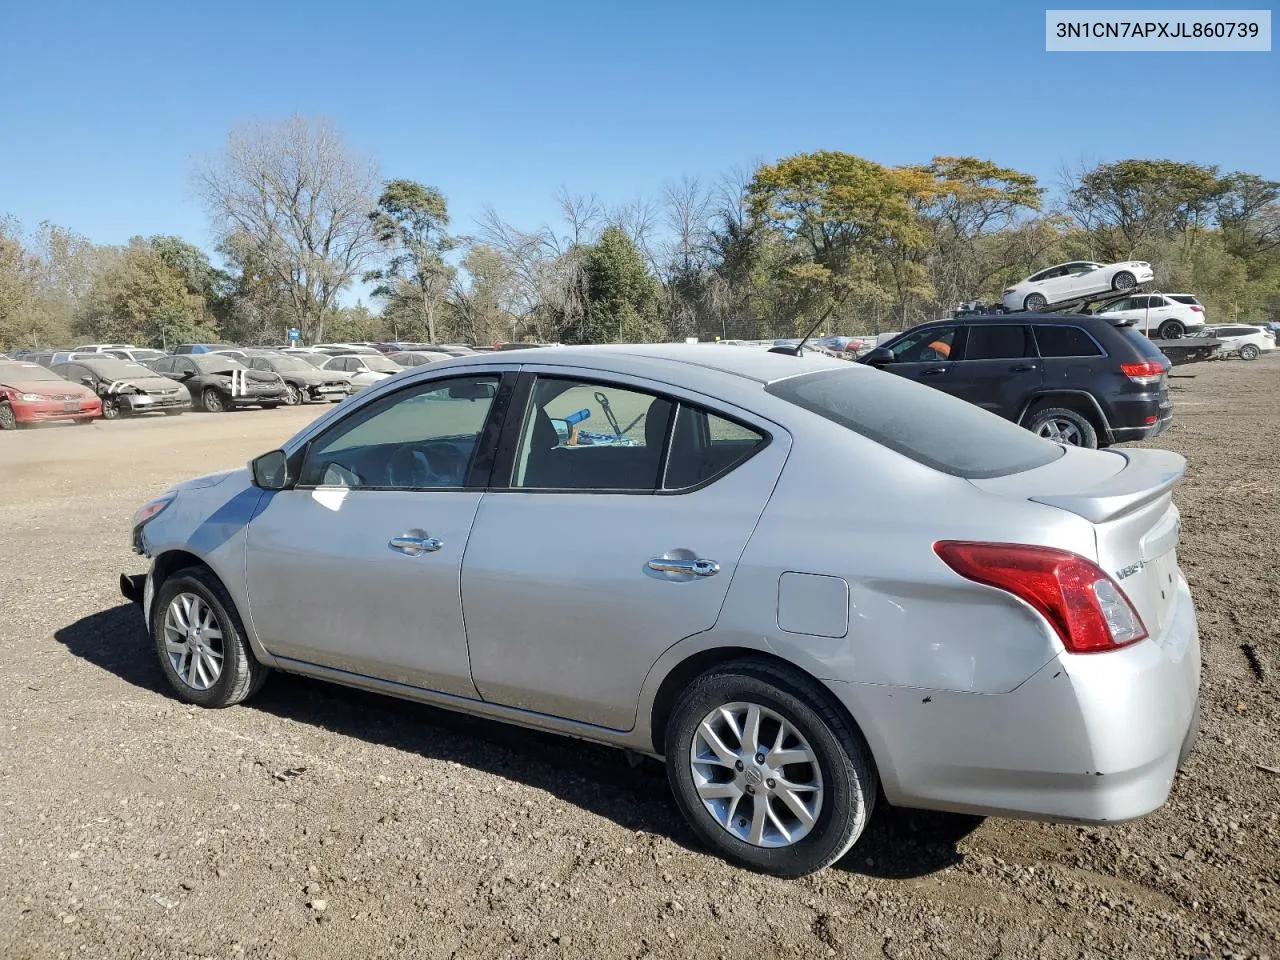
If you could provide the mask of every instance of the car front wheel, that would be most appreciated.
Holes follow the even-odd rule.
[[[8,402],[0,402],[0,430],[15,430],[18,426],[18,422],[15,413]]]
[[[102,418],[108,420],[113,420],[118,419],[121,415],[121,409],[117,400],[105,399],[102,402]]]
[[[300,389],[296,385],[288,384],[287,387],[286,399],[285,401],[287,405],[297,405],[302,403],[304,398]]]
[[[1115,275],[1112,285],[1114,290],[1123,292],[1134,289],[1137,285],[1136,279],[1133,274],[1123,271]]]
[[[218,579],[208,569],[193,567],[181,570],[164,581],[156,594],[152,609],[151,631],[162,670],[171,687],[183,701],[206,707],[226,707],[243,701],[260,687],[268,671],[254,658],[233,603]]]
[[[206,388],[202,394],[201,402],[204,410],[212,413],[223,412],[228,408],[222,396],[215,388]]]
[[[831,702],[823,687],[801,674],[763,661],[743,660],[722,665],[696,679],[682,694],[667,726],[666,753],[668,776],[678,805],[696,834],[719,855],[744,867],[781,876],[801,876],[821,869],[840,859],[861,836],[874,806],[879,781],[868,748],[847,717]]]

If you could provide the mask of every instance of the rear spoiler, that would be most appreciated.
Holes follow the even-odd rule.
[[[1158,499],[1168,493],[1186,471],[1186,460],[1179,454],[1162,450],[1136,450],[1123,452],[1111,450],[1128,461],[1123,469],[1103,482],[1078,493],[1030,497],[1033,501],[1072,512],[1094,523],[1099,523],[1117,518]]]

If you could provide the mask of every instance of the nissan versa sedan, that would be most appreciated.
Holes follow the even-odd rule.
[[[244,468],[187,481],[140,508],[134,519],[134,548],[152,559],[146,576],[122,576],[122,591],[140,602],[166,679],[183,701],[214,708],[244,701],[274,668],[610,744],[664,759],[676,803],[707,847],[746,867],[794,877],[832,864],[859,839],[880,791],[893,805],[1054,820],[1109,822],[1142,816],[1163,804],[1196,731],[1200,661],[1195,609],[1176,557],[1180,516],[1170,497],[1185,461],[1162,450],[1095,451],[1055,444],[968,403],[895,376],[835,359],[693,345],[559,348],[489,353],[417,367],[369,387]],[[835,523],[825,505],[841,498],[877,508]]]

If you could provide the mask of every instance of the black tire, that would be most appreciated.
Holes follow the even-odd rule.
[[[179,416],[184,412],[181,410],[164,410],[163,412],[165,416]]]
[[[15,413],[10,405],[7,401],[0,401],[0,430],[15,430],[19,425]]]
[[[122,414],[118,401],[107,398],[102,399],[102,418],[106,420],[115,420],[120,418]]]
[[[1126,271],[1122,271],[1113,276],[1112,286],[1115,291],[1126,292],[1134,289],[1137,285],[1136,279],[1134,275]]]
[[[259,405],[262,409],[274,409],[282,405],[282,401],[261,402]]]
[[[228,405],[219,391],[213,387],[209,387],[204,390],[201,396],[201,403],[202,407],[206,412],[215,413],[224,412],[228,409]]]
[[[80,417],[82,418],[77,418],[72,422],[78,425],[89,425],[93,423],[94,418],[90,417]]]
[[[1259,359],[1261,350],[1254,344],[1248,343],[1241,346],[1239,351],[1239,355],[1242,360],[1251,361]]]
[[[1185,336],[1186,330],[1185,326],[1181,321],[1170,319],[1161,324],[1158,330],[1158,336],[1163,339],[1173,340],[1180,339]]]
[[[724,858],[743,867],[780,876],[796,877],[815,872],[839,860],[859,839],[871,815],[878,790],[878,774],[862,736],[820,685],[798,672],[763,661],[745,659],[724,664],[698,677],[681,693],[667,725],[665,749],[668,776],[677,804],[692,828],[707,846]],[[711,814],[697,792],[690,760],[695,735],[702,720],[722,705],[744,702],[759,705],[781,716],[808,741],[822,779],[822,802],[810,831],[790,845],[770,847],[757,845],[734,835]],[[752,811],[762,799],[752,795]]]
[[[1098,448],[1098,437],[1096,429],[1089,419],[1077,411],[1066,408],[1048,407],[1036,411],[1027,419],[1026,428],[1036,434],[1064,444],[1093,449]]]
[[[178,697],[186,702],[210,708],[220,708],[240,703],[258,690],[270,671],[257,661],[246,638],[241,619],[223,585],[209,570],[201,567],[189,567],[177,571],[160,585],[153,602],[150,630],[162,672]],[[163,628],[169,606],[179,594],[193,594],[203,600],[211,611],[222,635],[221,646],[222,666],[217,680],[205,689],[198,689],[181,677],[167,653]]]
[[[1034,293],[1027,296],[1024,301],[1024,309],[1028,312],[1036,312],[1044,309],[1047,305],[1047,300],[1042,294]]]
[[[286,385],[287,392],[285,401],[286,405],[298,405],[305,402],[305,398],[298,386],[291,384]]]

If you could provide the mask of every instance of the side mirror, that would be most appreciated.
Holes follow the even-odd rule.
[[[92,376],[83,376],[80,382],[84,385],[90,388],[94,387],[96,382]]]
[[[881,366],[893,363],[896,359],[893,353],[888,349],[884,347],[876,347],[867,353],[863,358],[863,362],[868,365],[875,366]]]
[[[254,485],[264,490],[273,491],[286,489],[289,482],[287,456],[283,450],[274,450],[249,461],[250,472]]]

